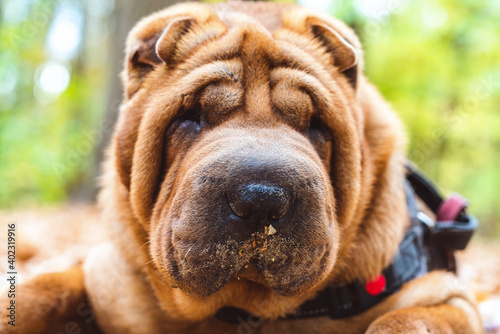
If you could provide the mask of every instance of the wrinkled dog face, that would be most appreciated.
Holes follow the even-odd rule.
[[[245,15],[223,11],[219,14],[201,5],[184,5],[159,13],[139,23],[129,37],[126,77],[127,99],[122,108],[122,118],[117,134],[117,165],[122,181],[129,189],[132,207],[149,235],[152,259],[162,279],[190,294],[204,296],[214,294],[237,275],[271,288],[281,295],[295,295],[312,289],[326,279],[333,267],[341,238],[339,229],[352,213],[352,202],[358,190],[359,146],[352,101],[356,83],[356,51],[346,40],[332,23],[293,8],[281,10],[281,24],[270,23],[266,27]]]
[[[252,126],[248,120],[241,127],[235,114],[235,120],[199,135],[197,142],[189,150],[176,174],[177,182],[171,199],[164,209],[156,234],[167,236],[155,245],[160,265],[182,288],[199,295],[211,294],[223,286],[244,266],[251,263],[261,270],[268,284],[278,292],[283,294],[292,293],[304,285],[309,285],[324,275],[324,269],[332,265],[331,251],[335,251],[333,210],[330,199],[331,188],[327,183],[328,178],[318,157],[311,154],[311,145],[305,138],[285,126],[264,128]],[[180,119],[179,124],[172,125],[177,137],[184,139],[186,128],[191,132],[196,126]]]

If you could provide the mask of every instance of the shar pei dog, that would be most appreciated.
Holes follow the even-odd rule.
[[[362,49],[356,35],[341,22],[327,15],[287,4],[233,2],[211,5],[185,2],[143,18],[128,35],[123,76],[125,95],[106,165],[99,202],[104,211],[102,231],[109,231],[109,242],[93,249],[78,273],[72,272],[66,281],[74,286],[54,299],[88,298],[100,332],[107,333],[425,333],[481,333],[481,323],[471,295],[458,284],[454,274],[446,270],[434,270],[425,263],[430,256],[413,214],[416,198],[407,180],[407,163],[404,156],[405,137],[398,117],[363,75]]]

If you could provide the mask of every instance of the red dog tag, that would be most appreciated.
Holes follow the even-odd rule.
[[[371,280],[368,281],[365,286],[367,292],[371,295],[377,295],[384,291],[386,286],[386,281],[385,277],[381,274],[380,275]]]

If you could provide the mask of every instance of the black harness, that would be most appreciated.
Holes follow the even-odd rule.
[[[432,270],[441,269],[456,272],[456,267],[454,251],[464,249],[467,245],[478,225],[477,220],[466,212],[467,202],[456,194],[445,200],[438,192],[435,186],[412,165],[408,165],[405,186],[408,209],[411,223],[392,263],[382,271],[381,275],[366,283],[356,281],[346,285],[330,286],[318,293],[316,297],[302,304],[296,313],[287,315],[281,319],[292,319],[328,316],[334,319],[353,316],[364,312],[382,301],[388,296],[397,292],[403,284]],[[223,307],[215,315],[217,319],[227,322],[237,324],[259,318],[241,309],[230,307]],[[437,217],[436,222],[419,210],[416,201],[417,195]]]

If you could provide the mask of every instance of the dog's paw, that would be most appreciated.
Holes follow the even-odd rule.
[[[457,298],[448,300],[448,304],[437,305],[426,307],[414,307],[401,309],[389,312],[377,319],[370,325],[365,334],[390,334],[394,333],[411,334],[474,334],[482,333],[480,322],[476,319],[477,315],[471,307],[465,300]]]
[[[78,265],[65,271],[40,274],[20,284],[17,290],[22,292],[15,304],[15,310],[19,316],[18,323],[15,319],[2,317],[0,324],[0,333],[9,334],[31,334],[58,333],[62,332],[67,333],[95,333],[99,332],[93,320],[93,314],[86,296],[83,283],[83,271]],[[10,304],[6,293],[1,293],[0,298],[0,304],[2,308]]]
[[[369,327],[365,334],[393,334],[397,333],[406,334],[453,334],[455,333],[449,324],[443,319],[433,315],[427,308],[409,308],[393,311],[388,313],[374,321]]]

